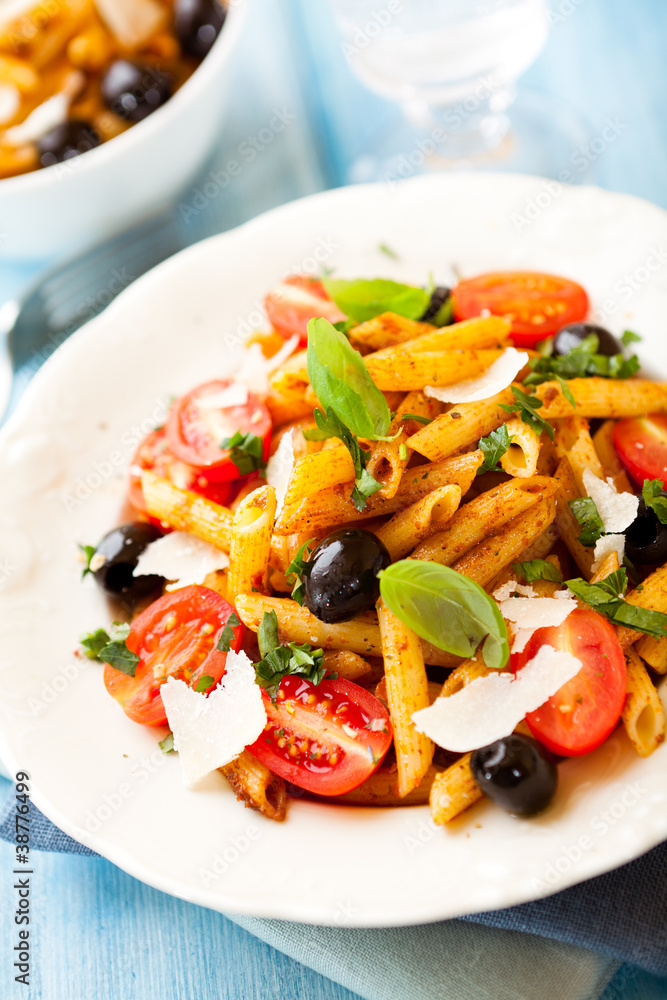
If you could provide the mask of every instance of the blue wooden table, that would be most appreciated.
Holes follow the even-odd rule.
[[[32,987],[11,989],[12,977],[8,962],[13,926],[11,882],[3,873],[1,894],[0,996],[27,996],[49,1000],[180,1000],[194,996],[202,1000],[355,1000],[352,994],[260,942],[222,916],[163,895],[139,883],[100,859],[41,854],[36,860],[33,903],[35,960]],[[367,92],[350,74],[325,0],[254,0],[219,154],[222,163],[245,138],[262,128],[277,106],[286,108],[293,117],[289,126],[229,188],[224,199],[218,199],[216,225],[221,229],[235,225],[278,203],[342,183],[372,129],[397,120],[394,107]],[[588,155],[586,179],[612,189],[635,193],[667,207],[667,119],[663,110],[667,82],[667,5],[661,0],[552,0],[554,22],[548,46],[522,82],[568,102],[586,121],[591,140],[601,133],[610,119],[618,124],[617,137],[599,154]],[[655,985],[647,977],[628,975],[607,990],[604,1000],[659,1000]],[[0,303],[26,286],[46,265],[42,263],[0,266]],[[0,846],[4,874],[9,870],[10,849]],[[9,783],[0,779],[0,796],[8,793]]]

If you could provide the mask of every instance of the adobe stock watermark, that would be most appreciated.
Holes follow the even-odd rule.
[[[297,115],[286,108],[272,108],[272,115],[267,124],[252,135],[246,137],[236,148],[237,157],[230,158],[221,169],[210,171],[207,176],[193,192],[193,197],[187,202],[179,203],[178,208],[182,221],[188,223],[205,211],[211,202],[227,189],[234,178],[240,175],[244,167],[250,164],[274,142],[275,138],[297,119]]]
[[[302,259],[287,270],[286,275],[293,275],[316,276],[321,274],[326,263],[340,247],[340,242],[331,235],[320,236],[309,254],[305,255]],[[252,333],[266,326],[267,320],[262,301],[256,300],[251,305],[250,311],[244,316],[237,316],[236,325],[233,331],[227,331],[222,335],[225,346],[232,348],[243,344]]]
[[[131,770],[131,780],[122,782],[112,791],[104,794],[97,806],[87,812],[83,824],[88,832],[96,832],[116,814],[121,810],[125,803],[156,773],[165,765],[168,755],[159,750],[155,750],[151,754],[141,757]]]
[[[261,837],[261,832],[258,827],[253,824],[248,824],[241,834],[228,836],[225,845],[213,854],[207,867],[198,867],[198,874],[204,886],[208,887],[228,872],[230,868],[244,856]]]
[[[349,64],[361,51],[368,47],[391,23],[395,14],[403,11],[403,3],[399,0],[390,0],[385,6],[373,11],[366,22],[356,28],[350,40],[341,42],[339,47]]]
[[[125,430],[120,439],[120,447],[108,453],[106,457],[94,462],[92,467],[86,474],[79,476],[69,488],[61,491],[60,498],[67,512],[72,513],[91,497],[94,492],[111,479],[126,466],[128,457],[132,455],[141,442],[150,432],[163,424],[167,417],[170,402],[168,398],[157,397],[154,401],[152,411],[138,423]]]
[[[595,849],[597,841],[608,834],[647,793],[648,789],[639,782],[627,783],[622,792],[609,808],[601,811],[594,815],[589,824],[590,832],[582,833],[574,843],[562,847],[560,853],[556,859],[545,866],[542,879],[532,879],[532,887],[539,890],[544,890],[559,883],[583,857],[588,852]]]
[[[562,195],[567,186],[573,183],[616,142],[629,125],[617,117],[605,119],[599,134],[589,141],[570,152],[569,161],[572,169],[565,169],[560,172],[558,180],[545,180],[536,194],[526,200],[521,211],[512,213],[509,217],[516,232],[520,233],[540,218]]]
[[[627,271],[615,281],[612,287],[616,297],[605,298],[600,306],[594,310],[594,317],[597,322],[603,322],[614,315],[622,306],[627,304],[667,263],[667,249],[662,246],[652,246],[644,260],[631,270]]]

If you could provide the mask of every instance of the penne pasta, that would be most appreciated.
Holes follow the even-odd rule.
[[[467,753],[448,768],[436,775],[431,788],[430,799],[431,816],[434,822],[440,826],[450,822],[471,806],[484,797],[473,777],[470,765],[471,754]]]
[[[559,460],[566,459],[571,469],[579,496],[584,497],[588,495],[588,491],[584,485],[583,474],[587,469],[600,479],[604,478],[604,471],[590,435],[588,421],[580,417],[567,417],[557,422],[555,433],[555,450]]]
[[[418,786],[402,798],[396,791],[398,774],[398,766],[395,761],[390,764],[384,764],[361,785],[357,788],[338,797],[338,801],[349,804],[377,807],[389,807],[423,805],[428,803],[432,784],[438,772],[438,768],[431,764]]]
[[[519,478],[528,478],[535,475],[540,451],[541,437],[530,427],[518,418],[511,418],[506,425],[511,442],[510,446],[500,459],[500,467],[509,475]]]
[[[471,403],[458,404],[446,413],[439,416],[430,424],[423,427],[409,438],[408,446],[432,461],[439,461],[461,452],[477,444],[480,439],[510,419],[510,415],[501,408],[501,404],[511,404],[513,397],[509,388],[489,399]]]
[[[587,418],[613,418],[639,416],[648,413],[667,413],[667,384],[640,379],[630,379],[620,380],[591,377],[570,380],[566,383],[575,400],[576,416]],[[537,386],[535,396],[544,403],[539,415],[549,421],[560,418],[572,416],[575,412],[558,382],[546,382]]]
[[[593,436],[593,443],[598,457],[603,467],[605,479],[611,477],[618,492],[633,492],[630,482],[613,444],[613,433],[615,421],[606,419]]]
[[[275,517],[276,503],[275,491],[270,485],[258,488],[242,501],[235,513],[233,522],[227,585],[229,599],[233,604],[239,594],[253,592],[265,593],[267,588],[267,578],[271,548],[271,539]]]
[[[634,606],[660,612],[667,613],[667,564],[657,569],[642,582],[641,586],[629,592],[626,596],[626,602]],[[624,649],[641,638],[641,633],[626,627],[619,627],[617,632],[620,643]]]
[[[491,671],[485,664],[482,658],[476,656],[455,667],[441,688],[440,696],[447,697],[457,693],[473,680],[479,677],[487,676]]]
[[[590,580],[594,558],[593,549],[582,545],[578,540],[581,533],[581,528],[569,507],[569,501],[580,496],[568,461],[564,458],[560,461],[554,477],[560,485],[556,496],[557,511],[555,520],[563,541],[585,579]]]
[[[625,652],[627,673],[626,688],[626,699],[622,714],[622,721],[626,732],[637,753],[643,757],[650,756],[665,739],[665,715],[660,697],[648,674],[643,662],[633,647],[629,647]]]
[[[636,649],[638,654],[656,673],[663,674],[667,674],[667,637],[663,638],[656,638],[648,636],[643,636],[636,644]]]
[[[398,408],[387,435],[391,440],[374,442],[371,446],[371,453],[367,465],[367,471],[383,486],[378,495],[387,498],[394,496],[399,487],[402,475],[410,460],[413,450],[407,446],[407,442],[410,436],[419,425],[416,421],[406,421],[402,418],[408,413],[433,419],[442,411],[442,404],[417,390],[407,393]]]
[[[461,489],[454,484],[433,490],[423,498],[401,512],[396,514],[374,532],[386,546],[393,561],[403,558],[409,553],[425,538],[451,519],[458,507],[461,499]]]
[[[418,353],[467,349],[482,349],[502,347],[508,342],[511,326],[504,318],[493,316],[475,318],[440,328],[433,328],[401,343],[400,352]],[[396,352],[396,345],[386,345],[384,348],[368,355],[365,360],[367,364],[374,359],[392,357]]]
[[[372,666],[358,654],[347,650],[326,650],[323,655],[323,665],[327,671],[347,680],[356,681],[372,672]]]
[[[194,492],[177,487],[164,478],[146,470],[141,473],[142,490],[148,514],[160,521],[163,526],[177,530],[187,531],[229,553],[231,543],[233,515],[230,510],[211,501]]]
[[[311,495],[316,492],[350,482],[354,477],[354,465],[349,452],[343,444],[337,441],[335,446],[323,449],[315,453],[297,459],[291,474],[283,504],[288,507],[299,503],[303,497]]]
[[[266,817],[280,822],[286,818],[287,795],[284,781],[253,756],[248,750],[244,750],[236,759],[219,769],[229,783],[237,798],[248,807],[260,812]]]
[[[391,312],[385,312],[352,328],[349,333],[350,341],[357,348],[374,350],[414,340],[422,335],[432,332],[436,329],[432,324],[411,320]]]
[[[395,347],[391,353],[383,354],[381,358],[370,354],[366,359],[369,374],[379,389],[386,390],[421,390],[426,386],[442,386],[452,384],[479,376],[502,354],[502,350],[453,350],[436,352],[410,353]]]
[[[412,713],[430,705],[428,684],[420,638],[388,609],[381,598],[377,604],[377,609],[384,661],[387,699],[393,731],[398,773],[397,782],[398,796],[403,798],[419,785],[433,760],[434,744],[430,739],[417,731],[412,720]]]
[[[385,498],[376,494],[369,497],[366,508],[359,513],[350,499],[352,484],[319,491],[290,506],[284,506],[277,523],[275,531],[279,534],[292,534],[296,532],[315,533],[333,526],[372,519],[384,514],[392,514],[414,504],[433,490],[448,485],[455,485],[459,487],[463,496],[467,492],[482,461],[482,453],[477,452],[456,457],[440,463],[431,463],[406,470],[396,493],[392,498]]]

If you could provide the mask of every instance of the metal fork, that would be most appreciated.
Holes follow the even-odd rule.
[[[195,234],[184,226],[176,212],[172,211],[156,216],[56,267],[38,280],[34,286],[18,299],[6,302],[0,309],[0,420],[11,412],[28,382],[40,366],[69,335],[100,312],[130,283],[159,263],[191,243]]]

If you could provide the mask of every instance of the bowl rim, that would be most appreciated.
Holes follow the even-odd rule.
[[[169,100],[146,118],[108,141],[88,151],[85,157],[80,158],[76,169],[77,176],[83,171],[89,173],[125,151],[129,151],[140,143],[148,142],[152,134],[161,129],[169,114],[175,115],[181,108],[195,100],[198,92],[204,91],[219,68],[229,59],[243,23],[248,0],[230,0],[223,30],[209,52],[191,75]],[[53,182],[61,183],[63,179],[56,169],[60,164],[0,179],[0,196],[17,197],[33,194]]]

